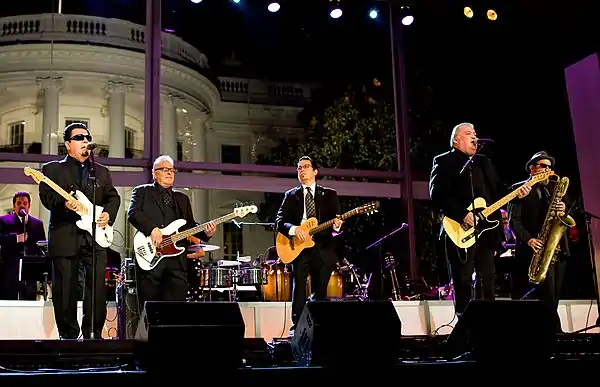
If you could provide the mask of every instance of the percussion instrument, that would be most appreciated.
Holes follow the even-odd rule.
[[[188,251],[193,252],[199,251],[208,252],[215,251],[221,248],[219,246],[206,244],[201,243],[199,244],[192,245],[188,247]]]
[[[233,286],[233,270],[228,268],[223,268],[220,267],[216,268],[205,268],[199,270],[199,286],[202,288],[221,288],[225,287],[227,288]]]
[[[275,268],[263,269],[266,274],[266,284],[262,286],[263,298],[264,301],[291,301],[292,295],[292,280],[291,275],[285,268],[283,269]]]
[[[238,271],[239,276],[238,280],[238,284],[242,286],[257,286],[262,285],[266,283],[267,278],[263,278],[263,268],[243,268]]]
[[[327,288],[327,298],[343,298],[343,282],[342,277],[337,271],[333,271],[330,277]],[[310,296],[312,294],[311,289],[311,279],[310,274],[307,279],[306,292],[307,296]]]

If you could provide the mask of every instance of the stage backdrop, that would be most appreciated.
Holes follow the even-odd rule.
[[[579,167],[584,208],[587,212],[596,216],[600,216],[600,173],[598,168],[600,164],[600,69],[599,53],[586,57],[586,58],[568,67],[565,71],[566,83]],[[591,233],[593,237],[597,276],[600,276],[600,219],[592,217],[591,226]]]

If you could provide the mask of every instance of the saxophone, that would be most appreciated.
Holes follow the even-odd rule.
[[[568,177],[561,177],[557,182],[550,202],[548,211],[541,230],[538,237],[543,243],[543,248],[535,252],[531,261],[528,274],[530,283],[539,284],[545,280],[549,268],[555,261],[560,249],[559,244],[566,230],[576,224],[573,218],[563,212],[557,212],[553,207],[560,202],[568,189],[569,181]]]

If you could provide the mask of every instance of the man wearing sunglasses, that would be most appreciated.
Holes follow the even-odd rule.
[[[134,188],[128,212],[128,220],[137,230],[146,236],[150,236],[153,244],[157,247],[163,240],[160,229],[179,219],[184,219],[188,222],[179,231],[196,226],[189,197],[182,192],[173,189],[175,174],[174,161],[170,156],[162,155],[153,162],[153,183],[141,185]],[[185,249],[179,256],[165,258],[158,263],[156,267],[148,271],[141,270],[136,264],[136,273],[138,297],[141,312],[146,301],[186,301],[188,289],[187,264]],[[206,242],[213,236],[216,230],[215,222],[210,222],[205,230],[194,236]],[[192,243],[186,240],[177,243],[183,247]]]
[[[62,339],[79,339],[80,329],[77,318],[78,284],[79,265],[81,261],[85,268],[85,286],[83,304],[83,317],[81,330],[84,338],[91,338],[92,331],[95,339],[100,339],[106,318],[106,295],[105,286],[106,250],[97,244],[89,233],[77,227],[76,223],[81,217],[75,212],[77,204],[76,199],[67,201],[46,184],[42,182],[39,186],[40,201],[50,212],[48,243],[48,253],[54,264],[53,293],[53,304],[56,322],[59,334]],[[92,188],[90,174],[90,152],[86,146],[93,140],[85,124],[73,123],[64,128],[63,135],[67,155],[63,160],[48,162],[42,166],[42,173],[67,192],[81,191],[92,202]],[[103,227],[113,224],[119,209],[121,199],[112,182],[111,174],[107,167],[96,163],[95,167],[96,185],[95,204],[104,208],[103,212],[97,215],[97,225]],[[92,281],[95,281],[95,299],[94,322],[91,321],[91,309]],[[96,243],[96,272],[92,274],[92,243]]]
[[[561,252],[557,260],[549,269],[546,279],[538,285],[530,284],[528,276],[529,267],[533,254],[544,247],[543,242],[537,237],[544,223],[555,187],[555,181],[548,179],[534,185],[530,194],[526,197],[512,201],[508,207],[510,225],[515,233],[517,240],[515,248],[515,255],[511,271],[512,283],[511,298],[516,299],[528,298],[546,300],[555,310],[558,305],[566,261],[565,257],[569,255],[566,233],[561,244]],[[545,152],[541,151],[533,155],[526,165],[526,169],[531,176],[552,170],[556,160]],[[553,207],[558,211],[566,211],[570,206],[570,199],[565,195],[562,200]],[[557,313],[557,330],[561,331],[559,318]],[[525,182],[521,182],[514,185],[515,188]]]

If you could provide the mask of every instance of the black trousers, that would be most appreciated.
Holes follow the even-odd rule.
[[[543,300],[551,304],[554,308],[558,308],[561,290],[565,272],[566,263],[567,261],[565,257],[560,256],[558,260],[550,266],[545,280],[539,284],[533,284],[529,282],[528,271],[533,254],[533,250],[528,246],[524,246],[516,249],[513,264],[511,268],[512,286],[511,299],[519,299],[523,298]]]
[[[495,299],[495,274],[494,249],[488,246],[493,245],[488,241],[482,239],[475,245],[467,249],[458,248],[444,233],[445,243],[445,249],[447,260],[454,286],[454,300],[456,313],[463,313],[470,300],[474,298],[493,300]],[[474,290],[473,286],[472,276],[475,269],[476,273],[476,285]]]
[[[19,298],[20,284],[18,280],[19,262],[20,257],[16,256],[12,257],[4,257],[4,262],[0,265],[0,269],[2,272],[2,282],[0,285],[0,299],[5,300],[18,300]]]
[[[335,266],[335,262],[331,265],[324,257],[323,251],[314,247],[304,250],[293,262],[293,269],[292,273],[293,277],[292,310],[292,329],[294,329],[300,318],[307,300],[307,281],[309,274],[311,281],[311,290],[314,294],[314,299],[319,301],[327,299],[327,289],[331,274]]]
[[[90,338],[92,330],[96,339],[100,338],[104,327],[107,313],[105,280],[106,262],[106,250],[96,247],[96,272],[92,272],[92,259],[91,237],[78,234],[75,238],[81,238],[79,255],[66,257],[52,257],[54,268],[54,275],[52,287],[52,299],[56,323],[60,337],[67,339],[75,339],[79,337],[80,329],[77,318],[77,304],[79,297],[79,283],[80,261],[85,268],[85,286],[83,300],[83,314],[81,331],[84,338]],[[95,306],[93,328],[91,319],[92,295],[93,280],[95,284]]]
[[[178,256],[165,258],[153,269],[149,271],[145,271],[141,269],[136,264],[136,271],[137,289],[140,312],[142,312],[146,301],[186,301],[188,289],[187,266],[187,261],[185,253]]]

